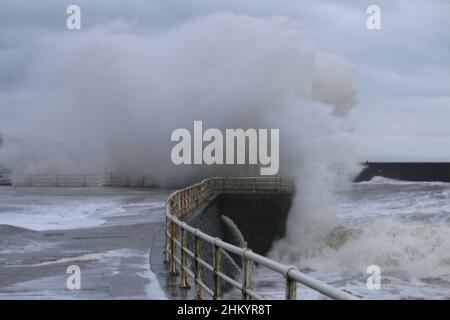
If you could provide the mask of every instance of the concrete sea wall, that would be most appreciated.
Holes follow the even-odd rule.
[[[223,222],[222,214],[231,219],[243,235],[248,247],[255,252],[263,255],[268,253],[274,241],[284,236],[287,217],[291,206],[292,198],[292,193],[250,193],[221,193],[216,195],[203,207],[187,218],[187,223],[214,237],[218,237],[227,242],[238,245],[229,224]],[[236,279],[240,278],[241,257],[230,255],[223,253],[222,260],[222,268],[226,274]],[[213,262],[213,246],[207,243],[201,242],[201,257],[211,265]],[[213,286],[213,273],[203,267],[202,272],[202,280],[209,286]],[[188,234],[188,248],[193,251],[193,239]],[[231,287],[222,281],[223,290],[227,290]]]
[[[364,168],[355,180],[357,181],[367,181],[371,179],[375,176],[380,176],[397,180],[414,181],[433,181],[450,182],[450,163],[446,162],[368,162],[364,164]]]

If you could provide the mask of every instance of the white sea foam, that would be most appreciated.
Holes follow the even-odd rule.
[[[384,184],[405,185],[419,184],[422,185],[437,185],[450,186],[450,183],[448,182],[431,181],[427,182],[419,181],[407,181],[388,178],[379,176],[374,176],[371,180],[358,182],[358,183],[363,185],[368,184],[368,185],[375,184],[381,185]]]
[[[61,229],[60,230],[92,227],[107,223],[112,224],[118,223],[159,222],[163,221],[164,217],[158,214],[149,214],[149,210],[163,210],[165,193],[157,192],[119,189],[87,188],[74,189],[56,188],[6,188],[0,194],[0,225],[9,225],[37,231]]]
[[[403,183],[379,178],[375,183],[358,183],[348,190],[339,194],[337,198],[336,219],[338,226],[325,235],[322,243],[307,250],[300,250],[287,241],[279,241],[273,248],[271,256],[288,264],[294,264],[304,271],[310,273],[317,278],[365,297],[378,298],[450,298],[450,260],[450,184],[421,182]],[[382,290],[369,291],[366,286],[366,268],[370,265],[378,265],[382,272]],[[305,298],[318,298],[315,294],[303,292]],[[261,279],[271,277],[263,272]]]

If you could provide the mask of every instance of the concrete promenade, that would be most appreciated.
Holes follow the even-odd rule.
[[[0,187],[0,299],[162,299],[166,297],[149,266],[150,249],[157,233],[164,224],[164,201],[170,191],[153,189],[88,188],[82,189],[60,188],[22,188]],[[81,270],[81,290],[67,290],[66,281],[69,276],[66,272],[69,265],[77,265]],[[91,202],[95,205],[89,209],[76,206]],[[53,211],[51,220],[43,211]],[[31,230],[30,225],[38,225],[40,230]],[[45,219],[55,222],[55,229],[51,222],[45,223]],[[82,214],[78,219],[73,218],[77,214]],[[98,203],[103,205],[95,208]]]

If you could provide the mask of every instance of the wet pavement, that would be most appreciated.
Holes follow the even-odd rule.
[[[0,299],[162,299],[166,297],[149,265],[150,248],[159,246],[153,243],[158,232],[164,226],[164,201],[170,190],[93,188],[76,189],[40,188],[19,188],[1,187],[0,192]],[[81,273],[81,290],[69,290],[65,284],[71,274],[66,273],[68,266],[79,266]],[[77,205],[88,203],[94,204],[109,204],[87,211],[79,212],[78,207],[70,210],[74,205],[74,198]],[[42,210],[52,211],[52,217],[45,217],[50,223],[44,223],[40,220]],[[67,212],[58,215],[59,208],[65,208]],[[29,226],[39,226],[38,230],[30,230]],[[152,252],[153,260],[157,261],[157,256]],[[53,229],[54,224],[63,229]],[[159,257],[162,264],[162,253]]]

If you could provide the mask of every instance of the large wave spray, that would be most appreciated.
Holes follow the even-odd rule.
[[[173,166],[170,159],[170,133],[177,128],[191,128],[194,120],[203,120],[204,126],[220,128],[280,128],[280,174],[296,176],[298,190],[289,220],[286,241],[295,245],[297,255],[306,253],[317,244],[335,227],[332,208],[333,190],[341,183],[350,179],[357,169],[358,158],[353,139],[346,127],[344,119],[355,103],[355,92],[351,67],[341,58],[319,50],[303,38],[299,24],[285,18],[258,19],[230,14],[221,14],[194,20],[181,26],[147,35],[136,35],[121,31],[123,26],[117,24],[48,39],[48,50],[35,67],[26,86],[36,98],[32,124],[24,129],[38,141],[58,141],[58,150],[67,150],[65,154],[34,150],[30,161],[23,160],[24,151],[4,148],[0,157],[19,172],[94,172],[103,171],[148,173],[158,179],[161,184],[177,184],[209,175],[236,174],[253,174],[252,168],[238,167]]]

